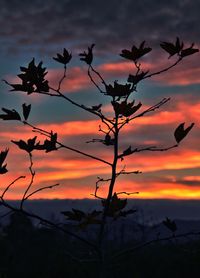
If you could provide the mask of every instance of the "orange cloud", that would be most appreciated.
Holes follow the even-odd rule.
[[[127,163],[127,170],[133,171],[140,170],[144,173],[144,183],[146,186],[145,173],[150,174],[156,173],[156,171],[200,168],[200,151],[198,146],[198,142],[200,110],[200,103],[193,100],[185,101],[179,98],[176,105],[173,109],[169,106],[165,106],[165,111],[159,110],[156,112],[137,119],[126,127],[124,133],[124,139],[127,144],[139,134],[138,141],[142,144],[148,144],[153,145],[159,143],[160,138],[149,139],[145,131],[146,128],[154,134],[165,138],[165,133],[162,135],[163,127],[167,129],[169,124],[175,126],[180,122],[185,122],[189,124],[194,121],[196,124],[194,128],[179,148],[164,153],[150,152],[139,153],[125,158],[124,162],[120,164],[119,171],[122,169],[123,163]],[[35,183],[36,188],[46,185],[50,185],[59,182],[61,186],[52,190],[40,193],[36,197],[40,198],[44,197],[53,198],[78,198],[89,197],[93,192],[96,179],[96,176],[100,176],[109,177],[110,167],[101,163],[71,152],[59,150],[59,151],[47,154],[35,151],[33,154],[34,162],[34,168],[37,173]],[[37,135],[28,128],[24,126],[17,126],[13,124],[1,122],[1,149],[5,149],[7,141],[10,151],[7,160],[9,173],[1,176],[1,190],[19,175],[26,175],[26,180],[21,181],[12,187],[8,197],[16,199],[20,197],[30,178],[28,155],[24,152],[20,150],[10,142],[11,139],[18,140],[31,138]],[[107,147],[102,144],[85,144],[82,139],[85,135],[89,139],[103,137],[103,134],[98,132],[98,126],[101,121],[95,120],[80,121],[76,121],[56,123],[39,123],[39,127],[59,133],[59,140],[72,147],[83,148],[89,153],[102,157],[109,161],[113,160],[111,155],[112,147]],[[152,181],[148,182],[148,188],[144,186],[134,176],[117,185],[116,189],[123,192],[125,187],[127,191],[140,191],[139,198],[200,198],[200,190],[198,185],[194,187],[186,186],[186,182],[194,181],[198,182],[199,178],[185,174],[181,181],[175,178],[168,182],[163,183],[156,181]],[[101,193],[105,194],[107,186],[103,185]],[[38,135],[38,140],[44,140],[45,138]],[[161,134],[154,131],[162,130]],[[86,181],[79,184],[80,180]],[[171,138],[174,140],[172,131]],[[91,181],[87,183],[87,179]]]

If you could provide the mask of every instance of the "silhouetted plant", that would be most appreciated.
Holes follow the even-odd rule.
[[[37,219],[43,223],[59,230],[89,246],[97,255],[97,260],[101,265],[100,277],[105,277],[106,265],[107,264],[106,251],[103,244],[105,228],[108,218],[115,219],[129,215],[134,214],[136,210],[126,210],[127,203],[127,199],[120,198],[119,194],[131,195],[138,192],[116,192],[115,187],[116,180],[120,175],[139,174],[138,170],[130,172],[125,170],[125,165],[122,170],[118,170],[118,161],[123,161],[125,157],[140,152],[149,151],[153,152],[166,151],[178,147],[180,143],[193,127],[194,123],[185,128],[183,122],[174,130],[175,144],[162,148],[158,146],[152,146],[137,148],[131,145],[126,148],[121,150],[119,146],[119,135],[124,126],[128,125],[132,121],[156,110],[168,102],[171,98],[164,98],[160,101],[146,109],[142,110],[142,102],[136,103],[132,96],[137,89],[139,83],[148,78],[164,73],[174,67],[186,57],[199,51],[193,44],[189,47],[185,48],[183,43],[177,38],[175,43],[167,42],[160,43],[161,48],[169,54],[169,59],[176,54],[176,60],[169,66],[155,72],[143,71],[140,59],[151,52],[152,48],[145,46],[145,40],[138,47],[133,45],[131,50],[123,49],[120,55],[121,57],[130,61],[135,67],[135,72],[128,75],[126,83],[122,84],[116,81],[112,84],[108,84],[99,72],[95,68],[93,65],[94,54],[93,56],[94,44],[87,48],[89,50],[79,54],[82,61],[86,63],[88,76],[90,80],[99,92],[109,98],[109,102],[113,111],[113,117],[108,116],[102,112],[102,103],[95,104],[90,107],[75,101],[63,93],[61,89],[62,82],[66,79],[67,64],[72,60],[72,54],[68,50],[64,49],[62,54],[58,53],[53,59],[64,66],[63,76],[58,81],[58,87],[54,88],[46,78],[47,71],[42,62],[36,65],[33,58],[27,67],[20,67],[21,72],[18,76],[21,82],[13,84],[3,80],[11,87],[11,91],[17,91],[29,94],[41,94],[62,99],[99,118],[104,126],[103,130],[100,125],[99,131],[103,133],[103,137],[99,139],[94,138],[86,143],[101,143],[108,147],[112,148],[113,152],[112,161],[108,161],[101,158],[67,145],[61,142],[57,133],[40,128],[28,121],[31,110],[31,104],[22,103],[22,113],[13,109],[2,108],[3,113],[0,116],[3,121],[12,120],[18,121],[27,126],[35,133],[46,136],[44,142],[39,142],[36,136],[25,141],[22,139],[18,141],[12,140],[13,143],[28,154],[30,162],[29,168],[31,177],[29,184],[25,189],[21,200],[20,207],[14,207],[5,199],[5,195],[18,180],[24,178],[24,175],[17,178],[4,189],[1,198],[1,204],[15,212],[19,212],[23,214]],[[33,167],[33,152],[38,151],[50,152],[62,149],[66,149],[100,162],[110,167],[110,176],[107,180],[98,176],[93,196],[101,201],[102,209],[99,211],[94,210],[89,213],[73,208],[69,211],[63,211],[62,214],[66,216],[66,221],[70,221],[76,223],[81,228],[85,228],[89,225],[97,225],[99,231],[95,242],[86,239],[79,234],[28,211],[24,207],[24,202],[39,192],[48,189],[58,186],[58,184],[42,187],[36,190],[33,189],[34,180],[36,173]],[[0,153],[0,174],[5,174],[7,171],[5,160],[8,153],[8,148]],[[175,222],[168,218],[162,223],[172,232],[172,236],[160,240],[167,240],[174,236],[177,228]],[[125,254],[133,252],[140,247],[150,244],[152,242],[148,242],[120,251],[112,256],[117,258]],[[98,191],[101,182],[107,182],[109,185],[105,196],[99,196]]]

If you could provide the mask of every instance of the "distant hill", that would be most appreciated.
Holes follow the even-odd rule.
[[[138,209],[137,214],[133,216],[140,222],[148,224],[153,224],[158,223],[166,217],[174,219],[191,220],[200,220],[200,200],[181,200],[153,199],[128,199],[128,208]],[[54,218],[60,220],[64,217],[59,213],[64,210],[69,210],[73,208],[81,209],[85,211],[89,211],[95,209],[101,209],[101,204],[99,200],[83,199],[58,199],[48,200],[43,199],[39,200],[30,200],[25,203],[26,209],[47,218]],[[0,215],[4,214],[7,210],[3,207],[0,207]],[[19,206],[19,201],[9,201],[14,205]]]
[[[200,201],[184,200],[146,200],[134,199],[128,201],[128,208],[133,208],[139,210],[135,214],[121,219],[117,221],[109,220],[111,222],[108,229],[106,238],[109,240],[119,240],[122,244],[126,241],[134,239],[140,239],[143,241],[154,239],[157,237],[163,237],[170,236],[171,232],[161,223],[166,217],[175,220],[178,228],[177,233],[182,233],[194,231],[200,231]],[[66,223],[65,217],[60,212],[65,210],[69,210],[72,208],[80,209],[86,211],[90,211],[94,209],[101,209],[100,201],[87,199],[77,200],[65,199],[67,200],[35,200],[27,201],[25,206],[28,211],[39,215],[54,222],[59,222]],[[80,231],[87,237],[95,236],[98,226],[91,226],[84,231]],[[9,221],[9,217],[1,217],[1,224],[6,225]],[[0,214],[2,216],[7,212],[7,208],[1,207]],[[19,206],[21,202],[17,201],[10,201],[11,205]],[[39,222],[34,220],[35,224]]]

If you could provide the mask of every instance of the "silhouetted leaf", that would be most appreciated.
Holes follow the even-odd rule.
[[[131,88],[131,84],[127,84],[127,82],[125,85],[121,84],[119,84],[116,80],[113,87],[111,84],[107,85],[105,85],[106,89],[106,95],[109,95],[113,97],[117,96],[120,97],[131,95],[129,94],[134,90]]]
[[[180,54],[180,52],[182,49],[184,45],[183,42],[181,44],[179,39],[178,36],[175,43],[167,42],[163,42],[160,44],[161,48],[163,48],[166,52],[170,54],[169,58],[176,54]]]
[[[117,194],[115,193],[114,193],[111,200],[107,214],[107,215],[111,217],[115,217],[117,213],[126,207],[127,203],[127,199],[122,199],[118,198]],[[106,200],[102,200],[102,205],[104,208],[106,204]]]
[[[103,139],[103,144],[108,145],[106,146],[114,145],[114,138],[113,140],[109,134],[106,134],[104,141]]]
[[[21,118],[19,114],[16,110],[13,109],[11,110],[5,108],[1,108],[3,109],[1,110],[7,114],[0,114],[0,118],[4,120],[17,120],[21,121]]]
[[[133,150],[132,152],[132,149],[130,145],[126,150],[123,151],[123,156],[126,156],[132,154]]]
[[[9,171],[6,169],[7,164],[5,164],[3,165],[4,162],[7,156],[9,149],[5,149],[5,151],[1,151],[0,154],[0,174],[5,174],[5,173]]]
[[[102,104],[98,104],[100,105],[92,106],[92,110],[95,111],[100,112],[101,110]]]
[[[35,64],[35,60],[34,57],[30,63],[29,63],[27,68],[25,67],[20,67],[20,68],[23,73],[19,74],[18,75],[22,82],[21,84],[9,84],[14,88],[10,91],[21,91],[26,92],[29,94],[36,92],[41,93],[49,92],[49,90],[48,81],[44,79],[47,73],[46,70],[47,69],[42,67],[42,62],[39,63],[37,67]]]
[[[61,212],[62,214],[68,217],[67,220],[77,221],[81,221],[85,215],[86,214],[82,211],[77,209],[72,208],[72,211],[65,211]]]
[[[116,114],[121,115],[127,117],[128,117],[134,114],[142,105],[140,102],[138,105],[134,106],[135,101],[128,103],[126,102],[128,101],[124,101],[120,103],[119,103],[115,101],[113,101],[111,102],[113,106],[116,113]]]
[[[71,58],[72,58],[72,54],[70,53],[64,48],[63,53],[62,55],[58,53],[57,52],[57,57],[53,57],[53,59],[60,63],[64,64],[65,65],[70,62]]]
[[[29,153],[30,153],[35,149],[37,150],[39,145],[39,141],[37,144],[36,142],[37,136],[34,136],[36,137],[27,140],[27,142],[26,142],[23,140],[17,141],[11,140],[13,143],[17,145],[20,149],[24,150]]]
[[[88,52],[87,54],[84,50],[84,52],[79,54],[80,58],[81,56],[80,60],[84,61],[89,65],[91,65],[93,60],[93,54],[92,50],[93,52],[93,46],[94,48],[95,44],[92,44],[91,47],[88,47]]]
[[[180,55],[182,56],[180,57],[185,57],[193,54],[200,51],[198,50],[200,49],[197,49],[193,48],[194,44],[194,42],[190,47],[182,50]]]
[[[184,124],[186,123],[181,123],[176,129],[174,133],[175,138],[177,143],[179,143],[189,132],[189,131],[193,128],[194,124],[193,122],[188,128],[184,129]]]
[[[79,222],[78,227],[82,229],[86,228],[88,225],[93,224],[100,224],[101,222],[101,220],[97,218],[102,212],[101,211],[97,211],[95,210],[89,213],[86,213],[81,210],[76,209],[72,208],[72,211],[66,211],[60,212],[67,217],[67,220],[72,221]]]
[[[142,71],[141,73],[134,75],[132,75],[130,74],[127,81],[134,84],[135,85],[139,82],[144,79],[145,75],[147,75],[148,71],[144,72]]]
[[[151,51],[153,49],[149,47],[144,47],[145,43],[145,41],[143,41],[140,45],[138,49],[135,45],[133,45],[131,50],[123,49],[121,54],[119,55],[122,57],[126,59],[131,60],[135,62],[140,58]]]
[[[170,220],[167,216],[166,218],[167,219],[163,221],[163,223],[170,231],[174,233],[177,229],[177,227],[175,221]]]
[[[48,139],[45,140],[43,146],[42,146],[44,150],[45,148],[46,152],[48,152],[52,151],[57,150],[56,144],[57,140],[57,133],[53,133],[51,130],[51,135],[50,140]]]
[[[22,106],[23,110],[23,115],[25,120],[27,120],[31,110],[31,104],[27,105],[26,104],[25,102]]]

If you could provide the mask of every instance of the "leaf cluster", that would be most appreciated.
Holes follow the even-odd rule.
[[[12,140],[11,141],[15,144],[21,149],[29,153],[30,153],[34,150],[43,150],[46,152],[50,152],[56,150],[57,150],[56,144],[57,140],[57,133],[55,133],[51,132],[50,140],[46,138],[43,144],[40,144],[40,142],[36,142],[37,136],[34,137],[27,140],[27,142],[23,140],[16,141]]]
[[[31,62],[29,64],[27,68],[25,67],[20,67],[22,73],[18,74],[18,76],[21,80],[22,84],[9,84],[14,88],[10,91],[20,91],[27,92],[28,95],[36,92],[39,93],[49,92],[49,87],[48,82],[45,78],[46,74],[47,74],[46,70],[47,69],[42,67],[43,62],[40,62],[36,67],[35,63],[35,59],[33,58]]]
[[[161,48],[162,48],[169,54],[169,58],[170,58],[176,54],[180,57],[183,58],[187,56],[191,55],[197,52],[199,52],[199,49],[194,48],[194,43],[192,43],[190,47],[186,48],[184,48],[184,43],[179,41],[181,40],[177,37],[175,43],[167,42],[163,42],[160,44]]]
[[[144,41],[139,45],[141,46],[137,47],[134,44],[131,49],[132,50],[123,49],[121,54],[119,55],[122,57],[126,59],[130,60],[134,62],[137,62],[139,58],[140,58],[145,55],[151,51],[152,51],[152,48],[148,47],[145,47],[145,41]]]
[[[171,220],[167,217],[166,216],[166,220],[163,221],[163,224],[173,233],[177,230],[177,226],[175,222],[176,221]]]
[[[4,114],[0,114],[0,119],[5,120],[14,120],[21,121],[21,117],[19,113],[14,109],[12,109],[2,108],[2,111],[6,113]],[[25,102],[23,105],[22,103],[22,109],[23,115],[25,122],[28,118],[31,110],[31,104],[27,105]]]
[[[136,212],[136,210],[122,210],[126,207],[127,203],[127,199],[120,199],[117,194],[116,192],[115,192],[112,197],[110,202],[109,207],[107,211],[107,216],[112,217],[115,219],[119,218],[120,217],[126,217],[128,215],[132,214]],[[102,200],[102,206],[105,207],[106,205],[107,200]]]
[[[71,211],[62,211],[61,213],[67,217],[67,220],[72,221],[78,222],[78,227],[84,229],[82,228],[86,228],[88,225],[95,224],[101,224],[101,220],[98,218],[102,212],[101,211],[93,210],[92,212],[86,213],[81,210],[75,209],[73,207]]]
[[[57,57],[53,57],[54,60],[60,63],[65,65],[65,67],[67,63],[68,64],[72,58],[72,54],[68,52],[69,51],[64,48],[63,53],[64,54],[61,54],[57,53]]]
[[[134,99],[133,101],[128,103],[127,100],[125,100],[120,103],[116,101],[113,101],[111,102],[113,106],[114,110],[117,115],[119,115],[123,116],[128,117],[132,115],[139,110],[142,105],[142,103],[140,102],[136,105],[134,105],[135,103]]]

